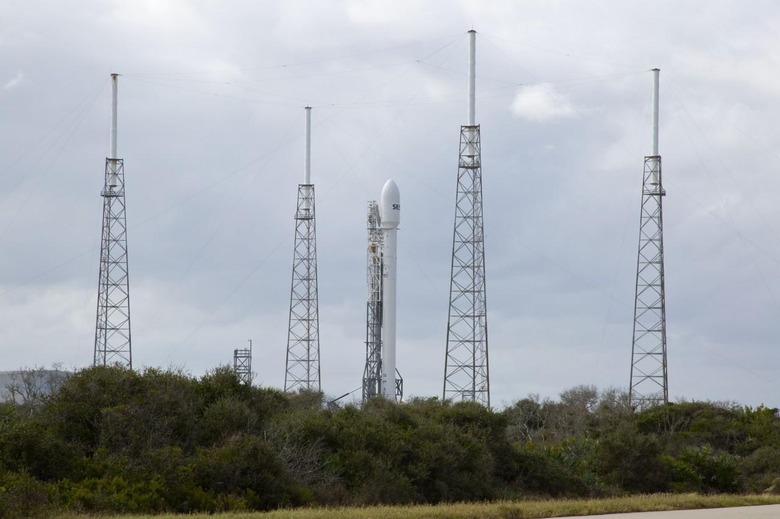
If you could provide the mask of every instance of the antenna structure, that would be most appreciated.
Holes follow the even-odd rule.
[[[311,107],[305,107],[306,129],[304,183],[298,185],[298,195],[295,219],[295,235],[286,362],[285,384],[284,388],[287,393],[303,390],[321,392],[317,272],[315,198],[314,186],[311,181]]]
[[[234,352],[233,362],[234,370],[240,382],[246,385],[252,385],[252,372],[251,368],[252,358],[252,340],[249,340],[249,347],[242,349],[235,349]]]
[[[123,159],[117,158],[117,91],[118,74],[111,74],[112,98],[110,133],[110,151],[106,161],[104,181],[104,187],[101,193],[103,200],[103,213],[101,241],[95,341],[93,362],[95,366],[120,365],[132,368],[129,283],[124,168]]]
[[[475,123],[475,47],[476,31],[469,30],[468,124],[461,127],[451,270],[451,276],[444,379],[443,400],[476,401],[490,408],[487,313],[485,271],[481,160],[480,126]]]
[[[654,69],[652,154],[644,158],[644,168],[637,267],[629,402],[639,408],[668,403],[667,349],[666,330],[664,262],[662,200],[666,193],[662,185],[661,160],[658,147],[659,133],[659,69]]]

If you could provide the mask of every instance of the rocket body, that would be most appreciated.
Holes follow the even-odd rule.
[[[400,194],[396,184],[391,178],[385,184],[382,190],[380,205],[380,218],[384,242],[383,265],[382,339],[382,395],[389,400],[396,401],[396,301],[397,277],[397,232],[400,221]]]

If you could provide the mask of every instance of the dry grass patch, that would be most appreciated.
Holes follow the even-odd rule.
[[[606,499],[524,501],[509,501],[490,503],[466,503],[437,505],[328,508],[309,508],[258,513],[232,513],[217,515],[221,519],[438,519],[534,519],[629,512],[679,510],[776,504],[780,504],[780,495],[722,495],[706,496],[694,494],[660,494]],[[162,515],[85,516],[77,515],[60,515],[58,519],[213,519],[215,515],[205,514],[182,515],[166,514]]]

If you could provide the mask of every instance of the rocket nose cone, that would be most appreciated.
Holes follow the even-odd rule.
[[[382,191],[381,196],[382,201],[388,200],[389,201],[400,202],[400,193],[397,185],[393,179],[388,179],[383,187]]]
[[[381,193],[380,211],[381,223],[383,227],[397,227],[400,223],[400,192],[394,180],[390,179],[385,183]]]

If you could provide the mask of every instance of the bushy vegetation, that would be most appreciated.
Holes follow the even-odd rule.
[[[134,513],[257,510],[313,505],[437,503],[503,499],[518,497],[592,497],[661,492],[726,493],[780,491],[780,419],[775,408],[746,408],[731,404],[685,402],[636,411],[629,408],[623,393],[586,386],[566,390],[557,401],[528,397],[498,412],[470,403],[453,404],[433,399],[416,399],[398,406],[378,398],[362,406],[326,406],[320,394],[286,395],[276,390],[241,385],[229,368],[219,368],[199,379],[178,372],[150,369],[141,373],[113,367],[85,369],[66,379],[55,392],[0,405],[0,517],[40,517],[49,512]]]

